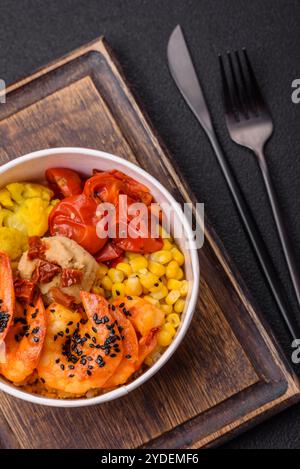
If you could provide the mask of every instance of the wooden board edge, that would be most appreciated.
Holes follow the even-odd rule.
[[[266,413],[271,409],[278,409],[285,403],[300,399],[300,384],[298,379],[288,364],[284,360],[281,354],[271,338],[267,326],[262,325],[252,305],[248,294],[239,275],[237,281],[235,269],[228,257],[222,253],[220,248],[221,244],[211,227],[206,229],[206,240],[211,246],[221,264],[226,272],[240,299],[250,314],[264,340],[271,352],[273,358],[287,380],[288,384],[288,390],[281,398],[262,407],[251,414],[247,415],[244,419],[234,425],[225,426],[218,432],[211,435],[208,439],[200,440],[192,445],[191,448],[196,448],[208,445],[216,439],[220,438],[228,432],[233,432],[238,428],[245,426],[247,422],[255,421],[257,416]],[[7,88],[7,93],[12,92],[55,69],[77,58],[86,53],[93,51],[98,51],[107,59],[114,64],[114,72],[117,76],[127,97],[148,133],[153,137],[153,144],[167,168],[174,181],[180,188],[186,200],[195,203],[196,199],[191,193],[186,182],[177,169],[173,162],[168,151],[153,127],[147,114],[142,110],[128,84],[114,55],[104,38],[100,37],[85,45],[39,69],[31,75],[14,83]]]

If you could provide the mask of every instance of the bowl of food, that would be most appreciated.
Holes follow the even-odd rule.
[[[154,178],[137,166],[118,157],[101,151],[79,148],[57,148],[35,152],[14,160],[0,167],[0,390],[24,400],[39,404],[60,407],[75,407],[99,404],[125,395],[148,380],[167,362],[185,336],[194,312],[199,288],[199,268],[197,250],[192,229],[180,206],[166,189]],[[169,222],[168,231],[162,225],[163,216]],[[172,207],[167,216],[162,207]]]

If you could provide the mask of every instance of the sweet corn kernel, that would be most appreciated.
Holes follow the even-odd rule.
[[[120,298],[125,296],[125,286],[123,283],[119,282],[115,283],[114,283],[112,287],[112,294],[113,298]]]
[[[173,260],[167,265],[166,270],[166,277],[169,279],[173,278],[176,279],[179,273],[179,267],[178,263],[174,260]]]
[[[156,292],[161,290],[164,286],[164,285],[159,279],[150,290],[152,292]]]
[[[140,256],[140,254],[132,252],[126,252],[126,257],[130,260],[134,259],[135,258]]]
[[[158,334],[158,345],[166,347],[167,346],[171,343],[173,338],[176,333],[176,331],[174,327],[171,323],[165,323],[162,327]]]
[[[121,271],[114,268],[110,268],[107,274],[113,283],[122,282],[124,279],[124,273]]]
[[[163,277],[161,276],[165,275],[166,268],[161,264],[157,262],[150,260],[148,266],[149,271],[154,274],[158,276],[159,277]]]
[[[118,264],[117,263],[116,269],[124,273],[127,278],[131,273],[132,275],[132,270],[130,264],[128,263],[122,262]]]
[[[104,296],[105,294],[105,292],[103,288],[98,286],[94,286],[92,290],[93,293],[99,295]]]
[[[160,305],[160,309],[167,315],[171,314],[173,312],[173,308],[172,305],[162,304],[164,305]]]
[[[145,295],[144,298],[147,301],[156,306],[159,306],[159,302],[158,300],[154,298],[149,295]]]
[[[151,254],[151,260],[162,264],[166,264],[170,262],[171,261],[173,257],[171,251],[165,250],[161,250]]]
[[[125,293],[126,295],[135,296],[140,296],[142,293],[142,286],[140,282],[139,278],[135,277],[131,277],[124,281],[125,285]]]
[[[106,275],[109,269],[108,268],[105,264],[99,263],[99,265],[97,275],[98,278],[101,279]]]
[[[188,293],[189,287],[188,281],[186,280],[182,280],[180,290],[179,288],[181,296],[185,297]]]
[[[152,273],[147,271],[146,275],[145,273],[144,275],[143,273],[139,275],[139,278],[142,285],[149,290],[154,287],[155,284],[159,283],[159,278],[155,275]]]
[[[101,283],[102,287],[106,290],[107,290],[111,291],[112,289],[113,283],[109,276],[107,275],[105,275],[102,280]]]
[[[176,290],[171,290],[165,299],[166,304],[172,305],[179,299],[180,295],[180,291]]]
[[[145,257],[140,255],[140,256],[134,258],[130,260],[130,265],[132,269],[133,272],[137,272],[142,269],[144,269],[148,267],[148,261]]]
[[[163,242],[163,249],[166,250],[171,250],[174,246],[170,241],[169,239],[164,239]]]
[[[178,280],[171,278],[173,279],[169,279],[167,283],[167,286],[169,290],[177,290],[181,291],[182,284],[183,283]]]
[[[173,259],[177,262],[179,266],[181,266],[183,265],[185,260],[184,256],[181,252],[177,247],[173,247],[171,250],[173,257]]]
[[[180,298],[175,302],[174,307],[174,311],[179,314],[183,312],[185,305],[185,300],[184,300]]]
[[[165,330],[160,330],[157,337],[158,345],[159,345],[163,347],[166,347],[170,345],[172,341],[173,337],[172,336],[169,332]]]
[[[166,286],[164,285],[162,285],[162,288],[160,290],[152,292],[152,290],[150,294],[154,299],[160,300],[164,298],[168,295],[168,290]]]
[[[170,323],[175,329],[179,326],[181,322],[180,317],[178,314],[174,313],[167,315],[167,323]]]
[[[184,276],[184,274],[183,269],[179,267],[177,276],[176,277],[177,280],[182,280]]]
[[[159,228],[159,234],[162,239],[169,239],[171,242],[171,238],[172,239],[170,235],[163,227],[163,226],[160,225]]]

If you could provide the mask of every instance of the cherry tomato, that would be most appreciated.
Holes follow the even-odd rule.
[[[139,201],[146,204],[146,205],[150,205],[153,199],[153,198],[148,188],[142,184],[138,182],[132,178],[117,170],[112,170],[114,171],[109,172],[116,178],[120,180],[124,183],[125,187],[125,193],[136,201]]]
[[[95,255],[95,259],[99,262],[104,262],[113,260],[118,258],[123,254],[123,250],[114,244],[114,242],[110,241],[109,241],[100,252]]]
[[[98,221],[96,214],[97,205],[96,201],[91,198],[87,197],[83,194],[79,194],[62,200],[52,211],[49,218],[50,231],[51,235],[58,235],[65,236],[74,240],[85,249],[92,254],[94,254],[102,249],[107,241],[107,237],[103,238],[99,238],[96,231],[96,225]]]
[[[104,173],[99,173],[87,180],[84,187],[84,192],[86,196],[91,197],[98,201],[110,203],[117,205],[118,203],[119,194],[123,193],[124,187],[123,183],[112,175],[106,172],[102,172]]]
[[[150,253],[158,251],[163,248],[163,242],[161,238],[143,238],[141,237],[136,239],[128,237],[123,239],[121,238],[114,240],[116,246],[126,251],[134,252],[139,253]]]
[[[76,195],[82,194],[82,183],[81,179],[78,174],[74,171],[70,169],[60,168],[51,168],[46,171],[46,178],[50,185],[53,189],[55,193],[58,193],[65,197],[70,197]]]

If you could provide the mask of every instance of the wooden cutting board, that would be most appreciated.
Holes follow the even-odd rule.
[[[241,430],[299,400],[300,393],[298,380],[289,367],[270,332],[263,323],[238,273],[227,256],[222,245],[206,219],[206,234],[205,245],[199,252],[201,271],[200,293],[196,313],[187,336],[179,350],[162,371],[143,386],[122,399],[96,407],[76,409],[53,409],[25,403],[4,394],[0,394],[0,446],[7,448],[132,448],[140,447],[173,448],[185,447],[196,448],[216,444]],[[118,155],[140,165],[159,180],[180,201],[197,202],[145,114],[133,96],[112,53],[104,39],[98,39],[9,87],[6,105],[0,105],[0,164],[37,149],[64,146],[77,146],[101,149]]]

